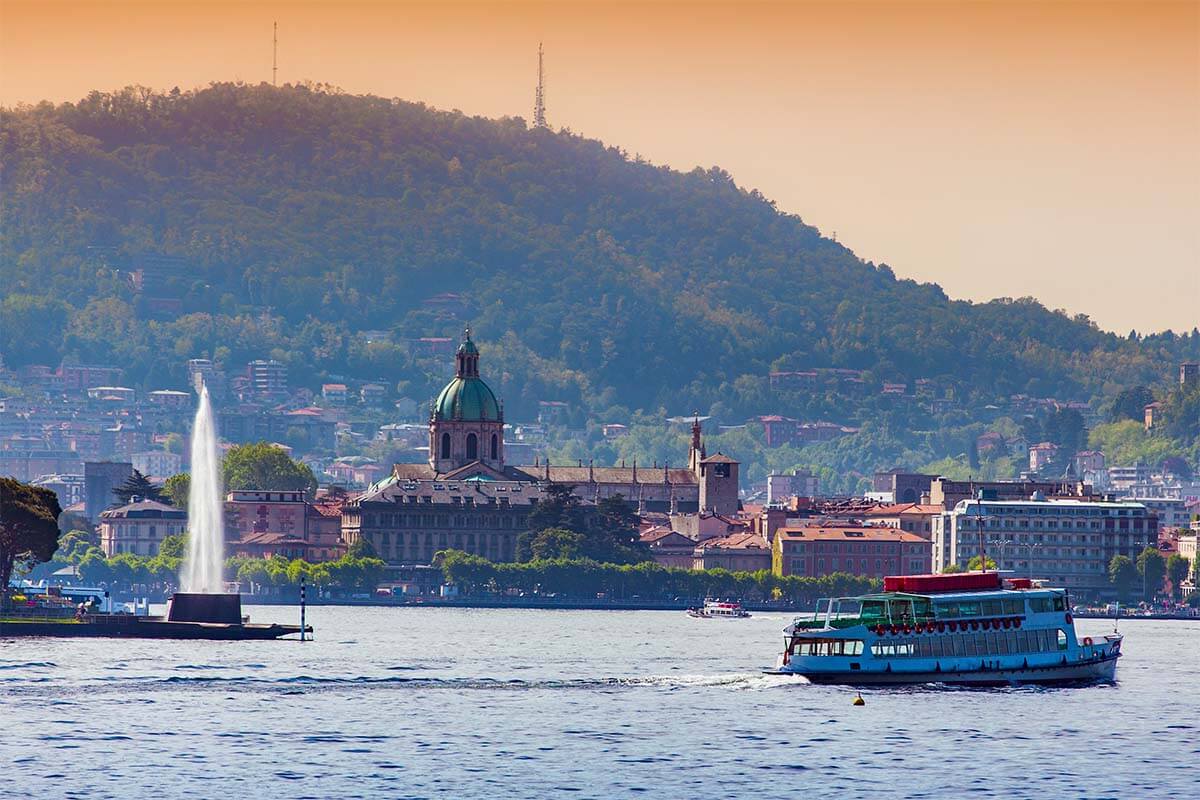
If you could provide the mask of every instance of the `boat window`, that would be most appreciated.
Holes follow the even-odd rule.
[[[911,602],[907,599],[897,599],[892,602],[892,615],[897,621],[907,619],[911,619]]]
[[[1067,649],[1067,644],[1068,638],[1066,632],[1060,629],[1057,632],[1057,650],[1063,651]]]
[[[936,605],[938,618],[949,619],[957,618],[959,615],[958,603],[940,603]]]
[[[1052,598],[1053,604],[1053,611],[1065,611],[1065,599],[1063,595],[1056,595]]]
[[[836,607],[836,614],[840,617],[861,617],[863,605],[860,600],[849,598],[844,599],[838,599]]]
[[[932,602],[927,598],[915,598],[913,601],[913,611],[919,618],[924,619],[932,616]]]
[[[1052,605],[1051,598],[1047,597],[1034,597],[1029,599],[1029,608],[1032,613],[1043,613],[1052,610]]]
[[[812,640],[798,640],[794,643],[792,651],[793,655],[804,656],[859,656],[863,654],[864,643],[860,640],[814,639]]]
[[[861,615],[864,621],[887,619],[887,603],[883,600],[867,600],[862,603]]]
[[[981,615],[980,606],[980,602],[968,602],[964,601],[959,603],[959,616],[964,617],[977,617]]]
[[[1000,599],[983,601],[983,613],[988,616],[998,616],[1004,613],[1003,610],[1003,604]]]
[[[1005,615],[1024,614],[1024,604],[1022,598],[1005,598],[1003,602],[1004,611]]]

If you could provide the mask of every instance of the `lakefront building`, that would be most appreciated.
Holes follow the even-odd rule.
[[[891,575],[925,574],[929,571],[932,544],[929,540],[916,534],[888,526],[816,524],[782,528],[774,532],[771,545],[772,569],[779,576],[800,576],[817,578],[839,573],[880,578]]]
[[[1135,560],[1146,546],[1157,546],[1159,519],[1140,502],[1117,502],[1046,498],[1036,493],[1030,499],[1010,501],[964,500],[934,522],[933,538],[934,568],[939,572],[952,563],[965,569],[971,558],[979,554],[981,542],[1000,570],[1010,570],[1018,577],[1042,578],[1064,588],[1111,594],[1112,587],[1108,580],[1108,567],[1114,556],[1123,555]]]
[[[122,553],[151,557],[156,556],[163,539],[168,536],[183,534],[187,528],[187,514],[186,510],[152,500],[136,499],[129,504],[103,511],[100,515],[99,531],[101,548],[107,558]]]
[[[455,375],[432,403],[428,426],[429,455],[427,464],[395,464],[389,476],[376,482],[343,509],[342,526],[347,545],[362,539],[394,570],[402,565],[428,564],[439,549],[459,549],[497,561],[511,561],[515,558],[517,537],[526,530],[525,520],[531,508],[551,485],[569,486],[586,506],[619,495],[640,513],[693,514],[735,514],[738,509],[739,462],[721,453],[707,455],[698,421],[693,423],[691,444],[686,465],[596,467],[589,463],[564,466],[541,463],[519,466],[507,463],[503,438],[504,407],[480,375],[480,353],[467,331],[455,355]]]

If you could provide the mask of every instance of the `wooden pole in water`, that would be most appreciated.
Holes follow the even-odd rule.
[[[306,584],[304,576],[302,574],[300,588],[300,639],[302,642],[306,640],[305,633],[306,592]]]

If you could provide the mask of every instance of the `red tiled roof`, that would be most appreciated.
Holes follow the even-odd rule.
[[[868,517],[879,516],[888,516],[897,515],[905,513],[914,514],[931,514],[940,513],[943,509],[937,505],[923,505],[915,503],[901,503],[882,506],[864,511],[863,515]]]
[[[304,539],[288,534],[273,532],[258,532],[256,533],[251,533],[243,537],[237,544],[246,545],[250,544],[255,545],[308,545]]]
[[[790,527],[777,530],[775,536],[790,539],[854,541],[880,541],[922,543],[929,544],[929,540],[914,534],[887,527],[849,527],[845,528],[811,527],[794,528]]]
[[[698,549],[723,549],[752,550],[757,549],[768,550],[770,546],[761,535],[754,533],[737,533],[728,536],[706,540],[699,545]]]

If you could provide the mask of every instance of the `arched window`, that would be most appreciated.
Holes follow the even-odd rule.
[[[490,456],[492,460],[498,460],[498,438],[497,434],[493,434],[491,438],[491,452]]]
[[[444,459],[450,458],[450,433],[443,433],[441,439],[440,457]]]
[[[478,459],[478,440],[475,433],[471,433],[467,435],[466,444],[466,459],[470,461]]]

